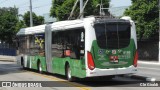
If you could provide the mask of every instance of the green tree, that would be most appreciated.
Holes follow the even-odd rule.
[[[17,22],[16,27],[16,32],[17,32],[22,28],[28,27],[24,24],[26,23],[22,20],[21,20]]]
[[[139,39],[141,40],[143,38],[149,38],[153,36],[157,33],[158,29],[158,0],[132,0],[132,6],[128,7],[130,8],[125,11],[125,15],[129,15],[135,22],[136,20],[137,25],[136,23],[137,34]]]
[[[73,6],[74,6],[74,4],[76,0],[52,0],[52,6],[50,11],[50,15],[53,17],[55,17],[59,20],[64,20],[68,19],[69,16]],[[98,6],[101,2],[101,0],[89,0],[87,5],[84,11],[84,16],[95,15],[99,15],[99,6]],[[78,17],[80,11],[79,10],[79,2],[77,7],[76,5],[76,8],[74,12],[73,17],[76,18]],[[103,2],[103,7],[108,8],[109,6],[109,1],[111,0],[102,0]],[[85,3],[86,0],[84,0]]]
[[[34,12],[32,13],[33,19],[33,26],[44,24],[44,17],[40,16],[37,16]],[[24,14],[23,19],[27,27],[31,26],[30,25],[30,12],[28,11]]]
[[[18,13],[18,9],[14,7],[15,8],[9,7],[11,8],[0,8],[0,40],[3,42],[10,43],[14,42],[12,41],[15,36],[17,32],[16,29],[16,25],[18,21],[17,15]]]

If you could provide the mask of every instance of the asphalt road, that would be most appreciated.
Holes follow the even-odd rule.
[[[142,80],[128,78],[119,76],[114,78],[110,81],[106,80],[106,78],[96,78],[86,79],[91,81],[82,80],[75,82],[70,82],[66,81],[65,77],[63,76],[53,74],[43,73],[45,74],[40,74],[35,71],[31,70],[24,70],[14,62],[5,62],[0,61],[0,81],[37,81],[47,81],[45,82],[51,81],[51,82],[53,86],[50,87],[28,88],[4,87],[0,87],[0,90],[26,90],[33,90],[31,89],[38,90],[65,90],[105,90],[144,90],[149,90],[153,89],[156,90],[160,90],[160,84],[159,87],[140,87],[140,83],[142,85],[146,84],[146,82]],[[154,77],[159,80],[160,80],[160,71],[158,70],[159,66],[151,65],[140,64],[139,67],[139,73],[138,71],[137,75],[142,75],[146,76]]]

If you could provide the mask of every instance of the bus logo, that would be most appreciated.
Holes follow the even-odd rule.
[[[112,54],[116,54],[116,50],[112,50]]]
[[[108,50],[106,50],[106,54],[109,54],[111,52]]]
[[[98,52],[99,56],[100,55],[104,54],[105,50],[101,49],[99,49]]]

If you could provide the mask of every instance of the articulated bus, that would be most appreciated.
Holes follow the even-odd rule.
[[[66,75],[67,79],[72,82],[73,77],[82,78],[92,77],[111,76],[119,75],[132,74],[137,72],[137,61],[138,57],[137,50],[137,44],[135,24],[130,17],[126,16],[119,19],[113,19],[102,17],[96,17],[87,17],[83,19],[61,21],[50,24],[48,24],[32,27],[27,28],[23,28],[17,33],[19,54],[17,60],[17,62],[25,68],[29,68],[38,70],[40,72],[46,72],[58,74],[62,75]]]

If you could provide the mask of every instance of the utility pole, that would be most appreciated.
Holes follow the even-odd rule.
[[[30,0],[30,27],[34,26],[33,25],[33,21],[32,12],[32,0]]]
[[[159,60],[158,60],[160,64],[160,0],[159,1],[159,6],[158,4],[159,10],[158,8],[159,12]]]
[[[82,14],[80,18],[81,19],[83,19],[83,13],[82,15],[83,11],[83,0],[80,0],[80,14]]]

